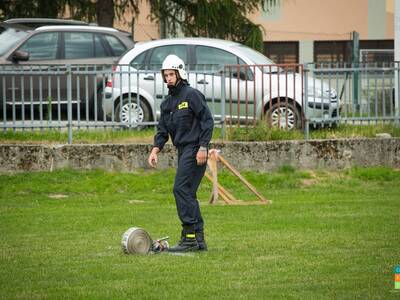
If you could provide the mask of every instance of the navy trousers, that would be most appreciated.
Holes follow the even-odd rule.
[[[196,161],[196,155],[199,147],[194,145],[189,145],[178,148],[178,164],[173,191],[175,197],[178,214],[183,227],[190,227],[196,231],[202,231],[204,224],[196,194],[200,183],[206,169],[206,164],[199,166]]]

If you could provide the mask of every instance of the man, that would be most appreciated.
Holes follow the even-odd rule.
[[[148,159],[149,165],[154,168],[158,161],[157,154],[162,150],[170,135],[173,145],[178,149],[178,165],[173,190],[179,218],[182,224],[181,239],[177,245],[168,250],[172,252],[181,252],[201,250],[208,250],[204,237],[204,224],[196,194],[198,187],[205,172],[208,153],[208,146],[212,136],[213,126],[213,119],[206,103],[204,95],[196,89],[190,87],[187,81],[184,63],[180,58],[174,55],[170,55],[165,58],[161,70],[163,78],[169,89],[168,95],[161,105],[161,116],[157,128],[157,132],[154,138],[154,145]]]

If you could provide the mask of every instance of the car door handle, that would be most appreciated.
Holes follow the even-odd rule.
[[[154,80],[154,76],[148,76],[146,77],[142,78],[145,80]]]
[[[208,82],[203,79],[200,80],[196,82],[199,84],[208,84]]]

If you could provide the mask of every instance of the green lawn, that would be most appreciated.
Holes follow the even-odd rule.
[[[262,194],[273,201],[272,205],[211,206],[206,203],[211,189],[209,182],[203,181],[198,195],[206,223],[206,235],[209,247],[209,252],[179,256],[166,253],[146,256],[124,255],[120,247],[121,235],[131,226],[144,227],[153,237],[170,236],[170,243],[175,243],[180,233],[174,201],[171,193],[174,171],[139,171],[135,173],[113,173],[100,171],[80,172],[76,171],[36,172],[0,176],[0,299],[223,299],[267,299],[286,298],[319,299],[365,298],[400,299],[400,290],[394,290],[394,267],[400,264],[400,171],[383,168],[356,169],[335,173],[298,171],[286,167],[272,173],[243,172],[246,178],[255,185]],[[241,200],[256,200],[232,176],[222,172],[220,181]]]

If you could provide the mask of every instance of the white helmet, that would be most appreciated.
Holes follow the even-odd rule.
[[[169,69],[177,70],[181,79],[183,80],[187,80],[187,74],[185,70],[185,65],[182,59],[175,55],[168,55],[163,62],[161,70],[162,76],[164,80],[165,83],[166,81],[163,72],[165,70],[171,70]]]

